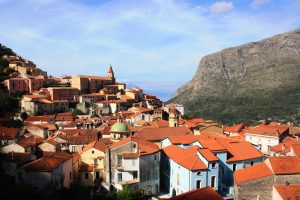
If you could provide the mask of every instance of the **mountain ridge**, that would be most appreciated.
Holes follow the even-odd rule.
[[[252,42],[234,47],[224,49],[216,53],[205,56],[201,59],[197,70],[192,80],[180,87],[169,101],[183,104],[186,108],[187,112],[203,116],[230,123],[262,117],[262,118],[276,116],[280,118],[292,115],[292,109],[298,109],[300,105],[293,104],[296,97],[290,98],[281,98],[282,102],[288,100],[287,103],[293,103],[292,107],[287,109],[286,113],[278,112],[279,109],[269,105],[266,101],[273,103],[275,96],[294,95],[289,92],[297,92],[300,87],[300,28],[286,33],[276,35],[256,42]],[[240,103],[247,105],[251,102],[251,108],[240,108]],[[258,109],[262,105],[265,107],[261,115]],[[216,104],[212,106],[212,101]],[[257,103],[258,108],[254,107]],[[240,101],[239,103],[234,101]]]

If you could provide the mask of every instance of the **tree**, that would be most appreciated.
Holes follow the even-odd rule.
[[[141,193],[138,191],[132,189],[127,185],[125,185],[122,190],[118,191],[117,194],[117,200],[132,200],[141,199]]]
[[[79,109],[72,109],[72,111],[71,111],[73,115],[83,115],[86,114]]]

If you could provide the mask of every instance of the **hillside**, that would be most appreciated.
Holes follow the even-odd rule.
[[[230,123],[268,118],[286,119],[290,121],[297,121],[300,102],[300,29],[274,36],[257,42],[254,42],[232,48],[225,49],[217,53],[206,56],[201,60],[197,71],[192,80],[178,89],[170,101],[183,104],[187,112],[200,116],[211,118],[226,123]]]

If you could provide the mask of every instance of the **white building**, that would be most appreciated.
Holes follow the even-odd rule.
[[[114,187],[118,190],[121,190],[126,184],[130,187],[138,189],[142,189],[145,193],[152,194],[159,194],[159,185],[160,181],[159,177],[160,161],[160,152],[158,146],[152,143],[141,140],[134,137],[128,137],[110,146],[109,150],[106,153],[106,180],[108,184]]]

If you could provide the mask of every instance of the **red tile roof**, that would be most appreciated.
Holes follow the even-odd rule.
[[[234,180],[235,184],[238,184],[252,180],[259,179],[265,177],[270,176],[273,174],[270,168],[263,162],[263,163],[256,164],[252,166],[241,169],[234,172]]]
[[[194,134],[188,128],[184,127],[162,127],[160,128],[146,128],[137,133],[135,136],[142,139],[149,141],[160,141],[168,137],[175,136],[181,136],[190,134],[190,135]]]
[[[295,144],[291,146],[291,150],[292,148],[296,156],[300,157],[300,145],[299,144]]]
[[[18,136],[20,130],[17,128],[12,128],[0,127],[0,139],[2,140],[6,139],[4,140],[15,140]]]
[[[9,153],[0,155],[3,160],[1,161],[6,162],[4,161],[9,162],[11,162],[21,164],[23,164],[29,161],[30,159],[31,161],[31,154],[25,153],[21,153],[11,152]]]
[[[43,122],[47,122],[52,119],[54,119],[54,115],[45,115],[43,116],[28,116],[25,121],[26,122],[37,122],[41,121]]]
[[[33,136],[33,135],[29,137],[21,140],[22,141],[20,141],[15,144],[19,144],[17,145],[24,147],[22,148],[26,148],[30,146],[34,146],[42,143],[45,140],[42,138],[37,136]]]
[[[271,149],[272,151],[280,153],[285,154],[289,152],[290,152],[291,148],[292,145],[299,144],[300,146],[300,140],[299,140],[296,138],[291,137],[287,137],[283,142],[277,145],[270,147],[270,151]]]
[[[212,151],[227,151],[229,152],[231,156],[227,161],[228,162],[234,162],[242,160],[246,160],[265,157],[263,153],[262,153],[254,147],[249,142],[232,139],[230,137],[215,135],[214,136],[208,135],[201,135],[196,137],[200,138],[199,139],[200,144],[205,148],[207,148]]]
[[[292,184],[288,185],[275,185],[274,187],[277,191],[283,200],[296,200],[300,199],[300,184]]]
[[[198,141],[197,137],[193,135],[185,135],[181,136],[172,136],[168,137],[168,138],[172,144],[191,144],[197,141]]]
[[[105,144],[99,141],[96,141],[92,142],[88,144],[85,146],[84,147],[82,151],[82,153],[87,151],[93,148],[103,152],[105,152],[107,147]]]
[[[278,175],[283,174],[300,174],[300,159],[299,161],[298,157],[270,157],[268,160],[274,173],[274,174]]]
[[[203,170],[207,169],[207,167],[202,161],[197,154],[198,150],[199,147],[193,146],[186,149],[183,149],[179,147],[174,145],[170,145],[162,149],[163,151],[167,156],[178,164],[188,169],[193,171],[196,170]]]
[[[210,162],[217,161],[219,160],[210,150],[206,149],[198,149],[198,151],[206,160]]]
[[[205,188],[198,189],[189,191],[190,192],[183,193],[181,194],[170,198],[170,200],[224,200],[224,198],[214,190],[213,189],[209,187],[205,187]]]
[[[158,152],[159,150],[158,146],[156,144],[149,142],[143,140],[135,137],[128,137],[113,144],[108,148],[112,149],[121,146],[129,142],[134,142],[138,144],[139,152],[139,154],[140,156],[152,154]]]
[[[284,133],[289,131],[289,126],[287,125],[263,125],[265,124],[254,127],[250,127],[246,129],[246,134],[248,133],[250,134],[263,135],[277,137]]]
[[[67,153],[63,151],[60,152],[55,154],[53,154],[49,156],[43,157],[25,165],[25,166],[22,167],[27,171],[37,171],[41,172],[42,171],[46,172],[50,172],[57,168],[60,165],[70,159],[72,159],[72,155]]]
[[[249,125],[244,123],[240,123],[242,124],[238,124],[233,126],[224,126],[224,132],[239,133],[246,127],[250,126]]]

